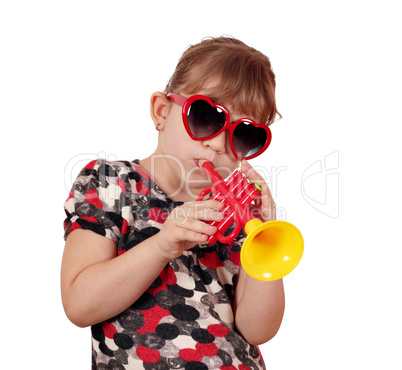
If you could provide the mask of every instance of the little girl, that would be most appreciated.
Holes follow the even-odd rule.
[[[262,188],[260,199],[253,205],[264,222],[275,218],[275,206],[269,190],[262,178],[246,161],[262,153],[268,146],[270,137],[269,126],[279,114],[275,102],[275,77],[268,58],[258,51],[233,38],[221,37],[208,39],[190,47],[183,54],[164,92],[155,92],[151,98],[151,116],[159,136],[156,150],[149,157],[139,160],[109,162],[101,159],[85,165],[74,183],[66,204],[65,236],[66,242],[61,271],[61,286],[64,309],[69,319],[80,327],[92,326],[92,369],[264,369],[265,365],[257,346],[271,339],[279,329],[284,312],[284,294],[282,280],[267,282],[257,281],[246,274],[240,265],[239,253],[244,237],[243,232],[229,245],[218,242],[211,246],[206,240],[218,230],[207,221],[222,220],[222,203],[211,199],[195,201],[201,191],[212,183],[198,165],[204,160],[211,162],[222,177],[226,177],[241,163],[241,170],[251,180],[259,183]]]

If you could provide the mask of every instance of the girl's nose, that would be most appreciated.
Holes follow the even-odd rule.
[[[202,141],[204,147],[208,147],[219,154],[221,154],[225,153],[226,149],[226,130],[218,135],[210,139],[209,139]]]

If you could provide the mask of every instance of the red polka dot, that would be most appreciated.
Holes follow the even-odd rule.
[[[229,334],[229,329],[226,327],[220,324],[211,324],[213,325],[209,325],[207,329],[210,334],[216,337],[223,337]]]
[[[237,266],[241,265],[240,264],[240,252],[231,252],[230,258],[231,262],[235,264]]]
[[[113,337],[117,332],[117,330],[114,325],[113,325],[109,323],[104,323],[102,326],[104,333],[107,338],[113,339]]]
[[[139,346],[136,350],[136,352],[138,356],[142,361],[150,363],[154,363],[160,360],[160,354],[158,350],[154,350],[147,348],[143,346]]]
[[[97,192],[93,189],[89,189],[84,199],[84,201],[88,202],[92,204],[96,207],[99,208],[103,208],[103,205],[101,201],[98,196]]]
[[[179,356],[184,360],[188,362],[193,361],[201,361],[203,356],[194,349],[187,348],[179,351]]]
[[[119,178],[117,181],[118,186],[119,186],[124,194],[126,194],[126,186],[124,182],[124,181]]]
[[[161,319],[166,316],[170,315],[170,311],[165,309],[164,309],[158,305],[155,305],[155,306],[149,309],[143,310],[141,310],[142,315],[143,314],[145,321],[144,325],[139,329],[138,330],[138,334],[143,334],[149,332],[155,332],[156,328],[159,324]]]
[[[168,215],[167,213],[156,207],[152,208],[151,208],[148,214],[149,219],[153,220],[159,223],[164,223]]]
[[[166,285],[175,285],[177,281],[177,278],[173,268],[170,267],[166,268],[161,272],[160,277],[162,281],[160,285],[155,288],[150,288],[149,287],[148,292],[154,296],[160,291],[168,289]]]
[[[134,166],[135,170],[143,177],[146,179],[150,180],[150,178],[146,172],[141,168],[143,167],[138,166]]]
[[[221,261],[216,253],[205,253],[204,257],[202,258],[200,258],[200,262],[206,267],[214,269],[216,269],[220,266],[223,266],[223,262]]]
[[[128,223],[126,219],[123,219],[123,221],[121,229],[122,234],[127,234],[128,228]]]
[[[173,268],[169,266],[166,271],[167,275],[167,277],[166,284],[171,285],[173,285],[177,283],[177,278]]]
[[[87,169],[93,169],[97,161],[98,160],[94,160],[90,162],[84,167]]]
[[[136,184],[136,189],[139,194],[144,194],[142,195],[150,194],[151,192],[143,183],[143,182],[139,180]]]
[[[204,356],[211,357],[215,356],[217,355],[219,350],[215,344],[213,343],[206,344],[198,343],[196,345],[196,350]]]
[[[240,364],[238,369],[241,370],[252,370],[250,368],[244,365]]]
[[[81,220],[82,219],[89,222],[97,222],[99,221],[95,218],[97,217],[91,216],[89,217],[81,216]]]
[[[70,234],[73,230],[78,229],[82,229],[82,227],[77,223],[72,223],[71,227],[70,227],[69,232]]]

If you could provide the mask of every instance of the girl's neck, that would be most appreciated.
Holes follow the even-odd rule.
[[[172,201],[178,201],[185,202],[194,201],[197,199],[189,193],[188,189],[184,186],[180,177],[175,175],[165,157],[154,153],[153,154],[139,161],[140,166],[146,171],[149,176],[159,187],[166,194],[167,194]]]

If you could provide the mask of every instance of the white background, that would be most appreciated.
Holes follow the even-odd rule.
[[[149,115],[149,98],[152,92],[163,89],[184,49],[206,36],[233,35],[270,56],[276,74],[278,107],[284,118],[272,125],[273,143],[265,154],[251,163],[263,170],[273,190],[280,217],[298,225],[305,238],[305,253],[299,267],[286,278],[287,307],[282,327],[274,339],[261,347],[268,368],[273,370],[308,369],[401,369],[401,239],[401,97],[402,73],[400,9],[397,1],[208,1],[17,1],[1,2],[0,22],[1,212],[2,251],[0,260],[1,288],[1,357],[12,369],[90,369],[90,330],[77,328],[66,319],[62,308],[59,289],[59,274],[63,245],[63,204],[73,177],[86,162],[97,157],[126,159],[143,158],[155,148],[157,135]]]

